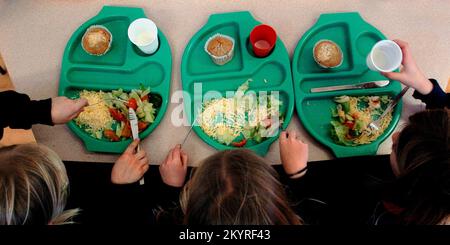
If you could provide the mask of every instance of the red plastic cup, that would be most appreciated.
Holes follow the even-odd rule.
[[[267,25],[262,24],[257,26],[251,31],[250,36],[250,42],[252,46],[254,54],[259,57],[266,57],[272,50],[275,45],[277,37],[275,30],[271,27]]]

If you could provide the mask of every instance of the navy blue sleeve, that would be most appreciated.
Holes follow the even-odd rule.
[[[445,107],[450,108],[450,99],[449,94],[447,94],[443,91],[438,83],[435,79],[430,79],[431,83],[433,84],[433,88],[431,92],[429,94],[425,95],[424,95],[420,93],[416,90],[413,95],[414,98],[419,99],[426,104],[426,108],[429,109],[434,109],[443,108]]]
[[[51,115],[51,99],[40,100],[38,101],[30,100],[29,96],[25,94],[21,94],[14,91],[5,91],[0,93],[0,102],[1,106],[0,111],[0,139],[3,135],[3,128],[8,127],[20,129],[30,129],[33,124],[40,124],[53,125]]]

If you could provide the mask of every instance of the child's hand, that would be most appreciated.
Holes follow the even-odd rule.
[[[283,131],[280,135],[279,143],[280,149],[280,156],[282,163],[284,169],[287,174],[290,175],[297,173],[307,167],[308,153],[308,145],[301,141],[302,140],[297,139],[297,135],[295,131],[288,131],[290,132]],[[303,172],[293,176],[290,178],[297,178],[302,176],[306,173],[303,170]]]
[[[394,40],[400,47],[402,51],[403,57],[402,63],[403,67],[402,66],[401,72],[388,72],[386,73],[382,72],[381,74],[392,80],[397,80],[404,84],[404,85],[409,86],[420,92],[421,94],[425,95],[430,93],[433,88],[433,84],[426,78],[422,72],[417,66],[412,56],[410,51],[409,44],[401,40]]]
[[[59,97],[52,98],[52,106],[51,110],[52,122],[55,124],[63,124],[68,122],[78,116],[82,112],[84,107],[88,105],[88,101],[83,98],[75,100],[68,99],[67,97],[61,96]]]
[[[170,186],[176,187],[180,187],[184,184],[187,171],[188,161],[188,157],[186,153],[181,149],[181,145],[178,145],[170,151],[167,156],[164,162],[159,166],[161,177],[164,183]]]
[[[128,147],[115,163],[113,167],[111,175],[111,179],[112,183],[117,184],[128,184],[136,182],[142,178],[142,177],[149,168],[149,160],[144,150],[136,151],[140,140],[134,140]]]

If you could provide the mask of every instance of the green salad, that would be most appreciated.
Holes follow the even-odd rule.
[[[275,136],[282,122],[283,115],[280,111],[282,103],[277,97],[264,94],[248,93],[250,79],[239,87],[234,96],[230,98],[213,99],[204,103],[202,110],[198,118],[199,124],[201,128],[206,134],[220,143],[226,145],[231,145],[237,147],[244,147],[251,141],[255,143],[259,143],[269,137]]]
[[[372,121],[377,119],[382,113],[384,109],[391,100],[390,96],[365,96],[353,97],[344,95],[344,96],[335,97],[334,100],[337,104],[335,108],[332,108],[331,132],[331,136],[337,144],[348,146],[352,146],[368,144],[376,140],[386,129],[389,125],[392,119],[392,112],[388,113],[382,120],[380,129],[374,132],[374,131],[367,130],[368,126]]]

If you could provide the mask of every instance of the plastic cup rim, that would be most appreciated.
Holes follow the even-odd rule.
[[[158,29],[156,25],[151,19],[145,18],[138,18],[131,22],[128,28],[128,37],[131,42],[135,45],[139,47],[145,47],[151,45],[152,45],[153,42],[157,41],[158,37]],[[135,28],[138,23],[143,23],[146,22],[151,25],[150,29],[147,29],[151,32],[155,32],[155,38],[150,42],[143,45],[136,43],[136,39],[135,41],[136,35],[136,30]]]
[[[401,64],[401,62],[403,58],[402,56],[403,56],[401,49],[398,44],[391,40],[387,39],[385,40],[381,40],[376,43],[372,48],[369,55],[370,57],[371,64],[379,71],[382,72],[391,72],[398,68]],[[374,49],[384,43],[390,43],[395,45],[396,47],[400,52],[400,56],[401,56],[399,64],[394,67],[396,68],[390,69],[382,69],[376,64],[375,63],[373,57],[373,53]]]
[[[268,48],[269,50],[273,48],[275,46],[277,39],[277,34],[274,28],[269,25],[265,24],[260,24],[256,26],[252,29],[252,30],[250,34],[250,41],[252,44],[252,46],[257,42],[261,40],[264,40],[268,42],[271,46],[272,47]],[[262,39],[252,40],[252,34],[256,28],[260,28],[263,27],[268,27],[275,35],[275,39],[273,43],[271,42],[268,41],[270,40]],[[264,48],[263,50],[265,50]]]

